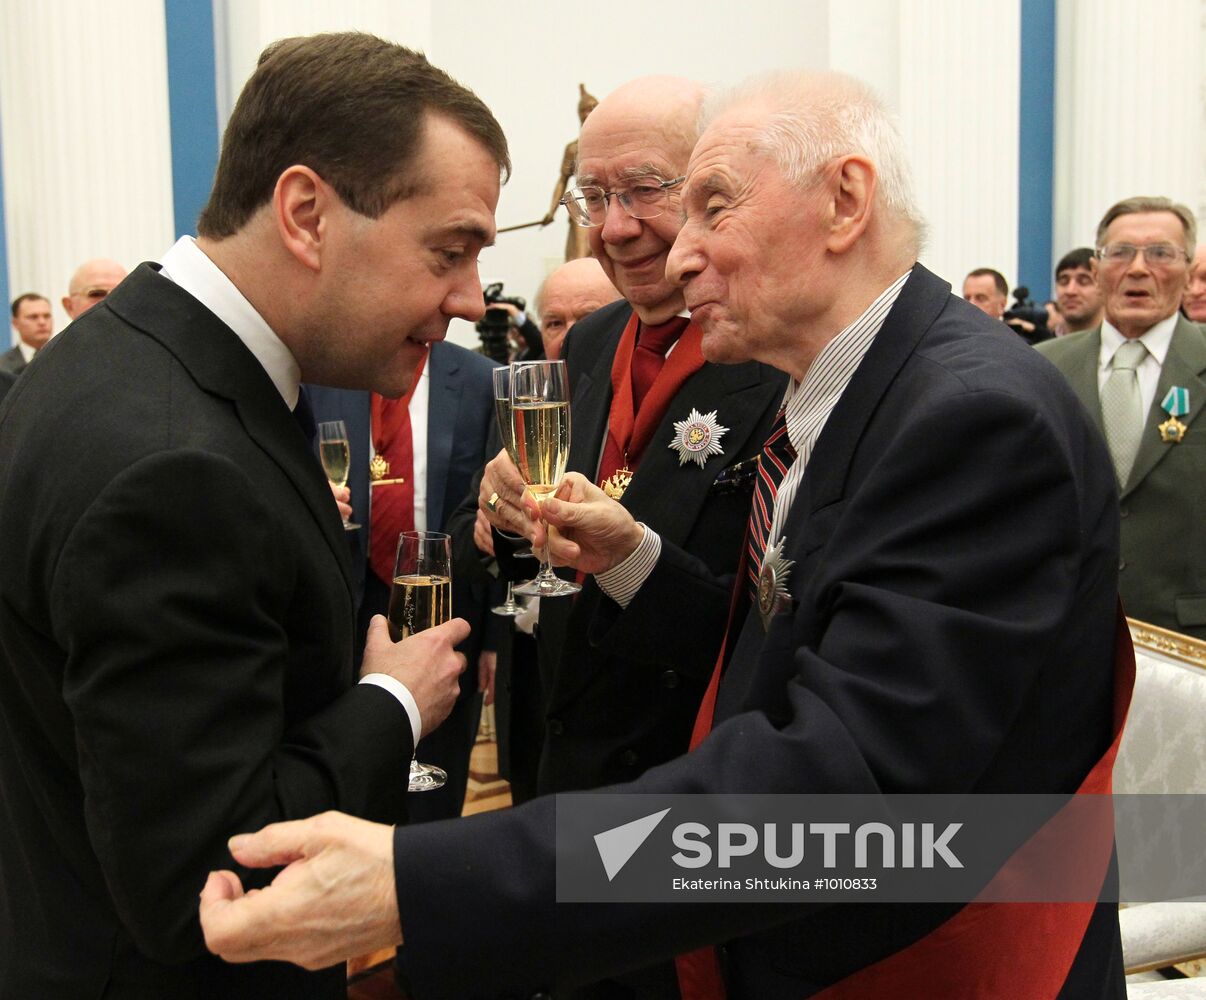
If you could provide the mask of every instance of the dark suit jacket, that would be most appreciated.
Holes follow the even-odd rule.
[[[8,392],[15,383],[17,377],[14,373],[6,371],[0,371],[0,403],[5,398]]]
[[[19,346],[15,345],[8,350],[0,354],[0,372],[5,372],[14,374],[18,374],[28,365]]]
[[[1110,741],[1117,523],[1112,467],[1099,436],[1057,371],[918,265],[819,437],[785,527],[792,605],[766,632],[750,618],[721,684],[716,727],[699,748],[617,789],[629,792],[1072,792]],[[556,904],[555,802],[543,799],[472,824],[396,830],[395,864],[406,957],[416,994],[430,1000],[556,991],[709,942],[727,942],[731,1000],[798,1000],[913,942],[949,914],[949,906]],[[671,545],[629,609],[595,616],[600,639],[645,636],[671,646],[681,638],[686,585],[704,569]],[[1102,906],[1062,998],[1122,997],[1116,916]],[[447,943],[446,928],[460,925],[470,899],[479,933]]]
[[[0,955],[0,997],[343,997],[343,966],[312,974],[284,964],[226,965],[205,952],[195,902],[208,870],[231,866],[225,840],[237,832],[335,807],[393,823],[404,815],[407,764],[413,747],[404,709],[385,690],[353,686],[351,569],[337,511],[309,446],[267,375],[235,335],[188,294],[144,264],[104,301],[44,349],[0,419]],[[265,873],[243,873],[246,882],[262,884]]]
[[[1206,422],[1199,419],[1206,408],[1206,330],[1179,316],[1145,424],[1134,466],[1120,496],[1122,545],[1118,586],[1128,615],[1162,627],[1206,639]],[[1101,341],[1099,328],[1043,343],[1037,348],[1062,371],[1100,430],[1102,421],[1097,375]],[[1173,385],[1189,389],[1190,414],[1178,418],[1190,428],[1181,443],[1164,443],[1157,427],[1168,418],[1159,405]]]
[[[723,635],[729,582],[705,581],[691,590],[695,612],[672,647],[663,644],[638,651],[625,639],[601,641],[589,628],[596,609],[607,600],[592,577],[575,600],[542,600],[539,627],[540,658],[547,717],[538,786],[541,792],[585,789],[632,778],[683,751]],[[722,470],[758,456],[786,387],[786,376],[766,366],[751,362],[732,366],[707,364],[685,382],[670,403],[621,502],[637,520],[645,522],[667,542],[689,550],[718,578],[736,570],[753,488],[728,490],[715,484]],[[594,479],[611,410],[611,363],[632,308],[621,300],[578,322],[567,338],[564,353],[571,380],[572,436],[568,468]],[[729,431],[719,440],[724,454],[712,457],[701,467],[692,461],[682,465],[672,444],[675,422],[686,420],[692,408],[715,417]],[[531,560],[508,566],[512,577],[532,574]]]

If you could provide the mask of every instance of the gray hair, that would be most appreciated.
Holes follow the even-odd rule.
[[[927,226],[915,202],[911,174],[902,139],[893,115],[869,86],[845,74],[829,72],[781,71],[752,78],[725,92],[709,97],[701,110],[700,131],[726,111],[746,103],[767,106],[770,116],[757,141],[759,148],[771,156],[789,182],[807,189],[817,180],[818,170],[831,160],[851,153],[865,156],[874,164],[878,180],[876,199],[889,214],[906,223],[913,233],[918,251],[924,241]]]
[[[1135,196],[1118,202],[1108,209],[1098,226],[1096,236],[1096,247],[1100,248],[1104,245],[1106,232],[1110,224],[1119,217],[1130,214],[1154,212],[1169,212],[1176,216],[1182,224],[1185,241],[1185,248],[1191,259],[1194,254],[1197,240],[1197,230],[1195,216],[1189,208],[1166,197],[1158,196]]]

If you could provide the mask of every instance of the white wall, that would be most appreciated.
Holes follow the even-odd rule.
[[[173,228],[163,0],[41,0],[37,3],[0,2],[0,117],[2,121],[6,239],[11,297],[33,290],[49,297],[54,305],[56,331],[68,322],[59,303],[78,264],[92,257],[112,257],[128,267],[160,255],[172,242]]]

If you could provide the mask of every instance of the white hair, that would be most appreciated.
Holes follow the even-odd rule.
[[[747,104],[768,108],[769,116],[755,143],[776,162],[786,179],[804,189],[813,185],[823,165],[838,157],[853,154],[863,155],[874,164],[877,178],[876,199],[887,213],[907,224],[913,234],[918,252],[925,238],[925,222],[916,204],[910,171],[902,139],[892,114],[869,86],[845,74],[830,72],[781,71],[752,78],[726,91],[709,97],[700,111],[700,131],[725,112]]]

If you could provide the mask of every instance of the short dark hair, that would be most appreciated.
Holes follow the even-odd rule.
[[[348,207],[370,218],[378,218],[391,204],[417,192],[426,180],[408,169],[420,152],[426,115],[442,115],[480,142],[497,163],[505,180],[511,170],[506,138],[493,114],[474,93],[428,62],[422,54],[365,33],[346,32],[282,39],[266,47],[242,92],[227,126],[211,195],[198,220],[198,234],[218,239],[237,233],[258,209],[270,201],[279,175],[294,163],[308,166],[329,183]]]
[[[36,293],[28,292],[17,297],[11,304],[11,313],[13,318],[17,317],[20,308],[22,304],[28,301],[46,301],[49,305],[49,300],[46,296]]]
[[[992,277],[997,290],[1003,297],[1008,297],[1008,285],[1003,275],[999,272],[990,268],[977,268],[968,273],[967,277],[982,277],[987,276]]]
[[[1068,252],[1059,261],[1055,269],[1054,275],[1057,279],[1063,271],[1080,269],[1091,270],[1091,262],[1095,255],[1093,249],[1088,247],[1079,247]]]

